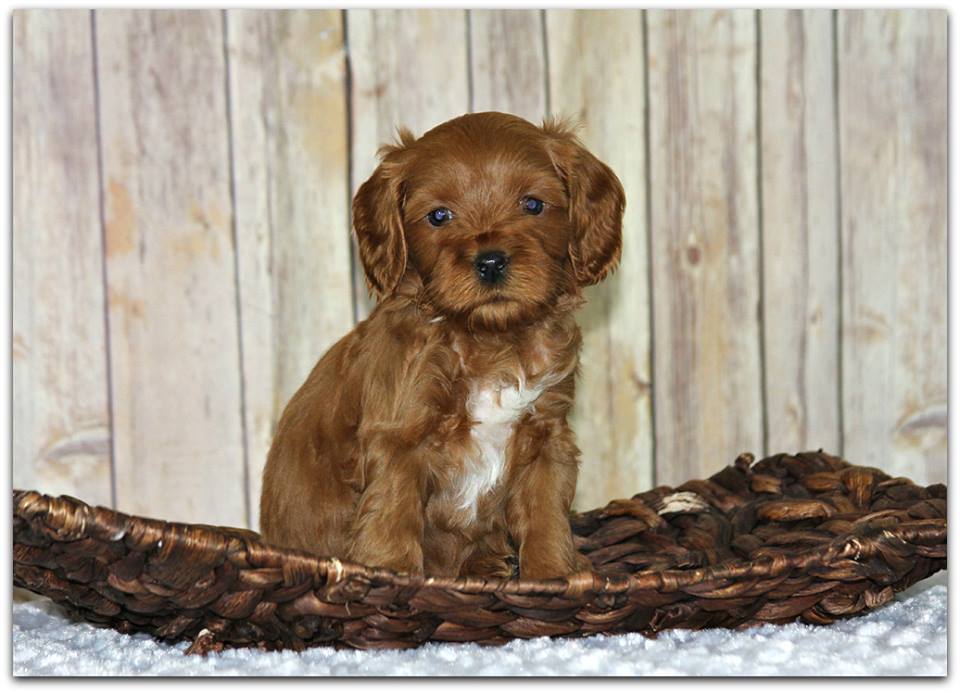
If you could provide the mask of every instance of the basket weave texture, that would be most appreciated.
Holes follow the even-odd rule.
[[[30,491],[14,491],[14,584],[52,598],[90,622],[109,625],[123,632],[146,632],[165,640],[193,640],[192,653],[232,646],[297,649],[322,644],[362,648],[413,647],[428,641],[471,641],[493,645],[517,638],[632,632],[651,634],[667,628],[733,627],[794,621],[823,624],[879,606],[906,587],[946,567],[946,486],[922,487],[872,468],[853,466],[822,451],[770,457],[754,464],[749,453],[707,480],[693,480],[676,488],[660,487],[570,518],[578,548],[594,563],[594,575],[546,580],[423,577],[408,575],[267,545],[250,531],[150,520],[90,506],[68,496],[54,498]]]

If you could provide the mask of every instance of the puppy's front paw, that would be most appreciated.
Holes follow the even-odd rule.
[[[494,578],[509,578],[518,576],[518,560],[516,556],[489,554],[470,558],[464,564],[460,571],[460,576],[476,576]]]
[[[521,555],[520,570],[520,577],[534,579],[546,579],[593,573],[593,567],[588,558],[575,551],[570,555],[552,555],[541,552],[526,551]]]
[[[399,573],[416,574],[424,574],[422,549],[417,545],[412,545],[403,550],[395,550],[399,548],[395,546],[387,547],[361,547],[355,545],[351,550],[348,557],[350,561],[370,567],[385,568]]]

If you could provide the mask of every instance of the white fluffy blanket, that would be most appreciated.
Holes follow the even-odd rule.
[[[514,641],[502,647],[485,647],[469,644],[431,644],[408,651],[338,651],[328,648],[313,648],[302,653],[231,650],[204,658],[184,655],[187,644],[165,645],[143,635],[131,636],[69,620],[60,609],[47,600],[15,601],[13,609],[13,674],[19,676],[68,675],[74,676],[135,675],[166,676],[206,675],[305,676],[659,676],[832,675],[836,676],[907,675],[946,676],[947,670],[947,601],[946,572],[942,572],[898,595],[896,600],[871,613],[824,627],[803,625],[767,626],[746,630],[666,631],[653,640],[634,634],[570,639]]]

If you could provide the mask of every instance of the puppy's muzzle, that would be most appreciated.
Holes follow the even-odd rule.
[[[509,258],[503,251],[487,251],[477,255],[474,262],[474,265],[477,275],[481,281],[487,284],[496,284],[500,282],[505,278],[509,262]]]

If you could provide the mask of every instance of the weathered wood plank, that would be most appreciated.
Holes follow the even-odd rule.
[[[584,125],[579,135],[587,147],[614,169],[623,184],[627,198],[621,266],[608,280],[586,291],[588,302],[578,318],[585,337],[573,423],[583,458],[575,506],[586,510],[650,487],[654,481],[652,447],[648,273],[648,233],[646,215],[644,116],[644,58],[642,13],[634,10],[578,11],[547,10],[547,29],[551,92],[550,97],[554,114],[576,118]]]
[[[178,520],[243,525],[246,521],[236,294],[230,189],[222,15],[215,11],[111,11],[96,12],[102,155],[105,190],[106,244],[117,502],[123,510]]]
[[[546,68],[544,51],[542,11],[538,10],[469,10],[469,20],[471,53],[472,111],[500,111],[512,113],[538,124],[547,113]]]
[[[650,179],[654,325],[654,387],[657,483],[670,484],[713,473],[745,449],[760,452],[763,448],[760,362],[758,222],[756,148],[755,15],[750,11],[649,11],[648,16],[649,57]]]
[[[262,469],[281,410],[323,353],[353,326],[348,198],[349,194],[346,99],[346,68],[341,10],[287,11],[230,10],[227,16],[239,286],[247,445],[250,473],[248,488],[252,526],[257,527]]]
[[[112,504],[110,434],[102,263],[102,237],[99,209],[93,61],[90,15],[87,11],[18,10],[13,13],[12,142],[13,307],[12,364],[13,485],[54,494],[69,493],[96,504]]]
[[[839,369],[839,255],[833,29],[831,10],[765,10],[761,12],[761,174],[764,304],[763,318],[768,447],[773,452],[822,448],[840,452]]]
[[[397,127],[404,126],[419,135],[436,125],[469,110],[466,16],[464,10],[354,10],[346,11],[351,71],[352,192],[356,190],[372,173],[377,164],[376,153],[381,144],[394,141]],[[364,282],[362,270],[357,259],[354,279],[358,319],[365,319],[373,305]]]
[[[839,118],[841,163],[843,326],[843,388],[844,452],[849,459],[913,478],[919,482],[946,481],[947,466],[947,207],[948,59],[946,11],[840,11],[838,18]]]

